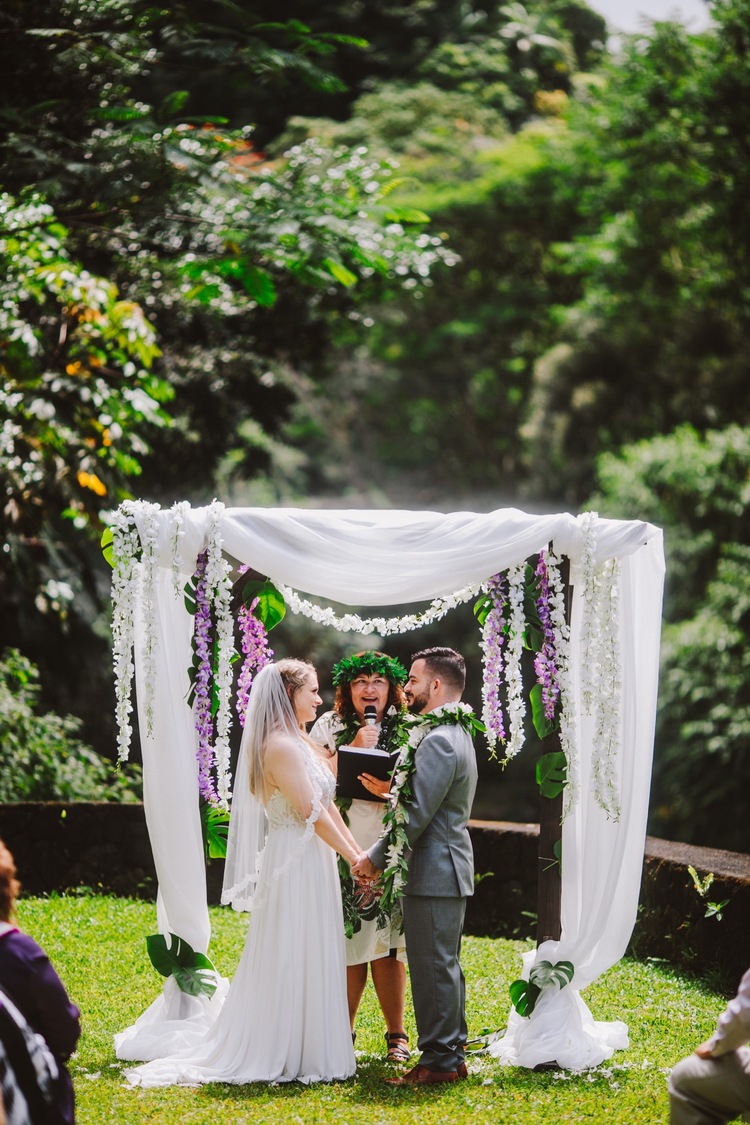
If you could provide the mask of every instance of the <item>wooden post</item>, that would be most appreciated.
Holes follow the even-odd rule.
[[[555,854],[555,846],[561,838],[561,829],[563,793],[554,798],[547,798],[540,795],[540,827],[538,855],[537,938],[537,946],[548,940],[559,940],[561,935],[561,880],[560,865]],[[569,560],[565,556],[561,563],[560,570],[563,581],[566,622],[570,624],[571,589],[569,579]],[[558,731],[544,739],[544,753],[562,751]]]

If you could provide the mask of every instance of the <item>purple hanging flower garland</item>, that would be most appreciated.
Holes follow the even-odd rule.
[[[244,660],[238,681],[238,691],[236,707],[240,722],[243,728],[254,675],[270,662],[274,654],[268,643],[267,631],[263,623],[253,612],[260,601],[256,597],[248,607],[244,605],[239,609],[238,620],[241,636],[241,644]]]
[[[500,693],[504,670],[503,650],[507,624],[504,617],[504,610],[507,598],[507,580],[505,574],[495,574],[487,583],[487,595],[491,603],[490,608],[484,620],[482,642],[484,672],[483,679],[483,712],[482,719],[486,729],[490,750],[494,755],[497,742],[505,743],[506,735]]]
[[[207,570],[207,552],[198,555],[195,577],[195,601],[194,648],[197,666],[193,685],[195,724],[198,737],[197,757],[199,793],[209,805],[215,806],[220,803],[212,774],[213,758],[214,724],[212,702],[213,686],[213,675],[211,655],[213,644],[211,612],[208,593]]]
[[[557,655],[556,640],[551,611],[549,578],[544,551],[541,551],[534,576],[538,579],[537,609],[543,632],[543,643],[534,660],[534,665],[537,681],[541,685],[545,717],[550,723],[554,722],[557,703],[560,696],[559,671],[557,665]]]

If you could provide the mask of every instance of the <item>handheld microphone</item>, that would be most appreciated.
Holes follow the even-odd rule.
[[[377,721],[377,708],[373,705],[367,705],[364,709],[364,721],[366,725],[375,725]]]

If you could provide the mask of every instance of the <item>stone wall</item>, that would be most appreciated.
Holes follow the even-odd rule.
[[[628,951],[639,958],[658,957],[698,973],[718,972],[731,990],[750,962],[750,856],[690,846],[647,837],[638,917]],[[147,898],[155,897],[156,879],[142,804],[82,803],[28,803],[0,806],[0,835],[14,855],[25,893],[33,894],[79,890]],[[467,905],[467,933],[499,937],[529,937],[535,934],[538,824],[474,821],[470,825],[478,880],[475,894]],[[714,881],[704,899],[696,891],[686,868],[691,864],[702,878],[713,872]],[[221,863],[209,863],[209,902],[218,902],[221,883]],[[728,900],[721,920],[706,916],[707,903]]]

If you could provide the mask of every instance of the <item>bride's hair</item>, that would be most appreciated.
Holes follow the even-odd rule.
[[[279,731],[300,737],[300,726],[295,711],[294,702],[295,696],[315,672],[314,666],[308,662],[295,659],[284,659],[267,665],[256,676],[252,686],[243,735],[244,749],[247,757],[248,777],[251,791],[258,796],[262,793],[264,782],[264,753],[266,744],[272,733]]]
[[[313,665],[297,659],[282,659],[263,668],[254,679],[249,699],[236,774],[228,836],[222,895],[222,903],[231,903],[236,910],[252,910],[257,907],[256,892],[261,869],[260,858],[264,850],[266,821],[263,805],[265,775],[264,752],[269,738],[276,732],[286,733],[297,739],[304,736],[295,712],[294,701],[296,695],[316,673]]]

